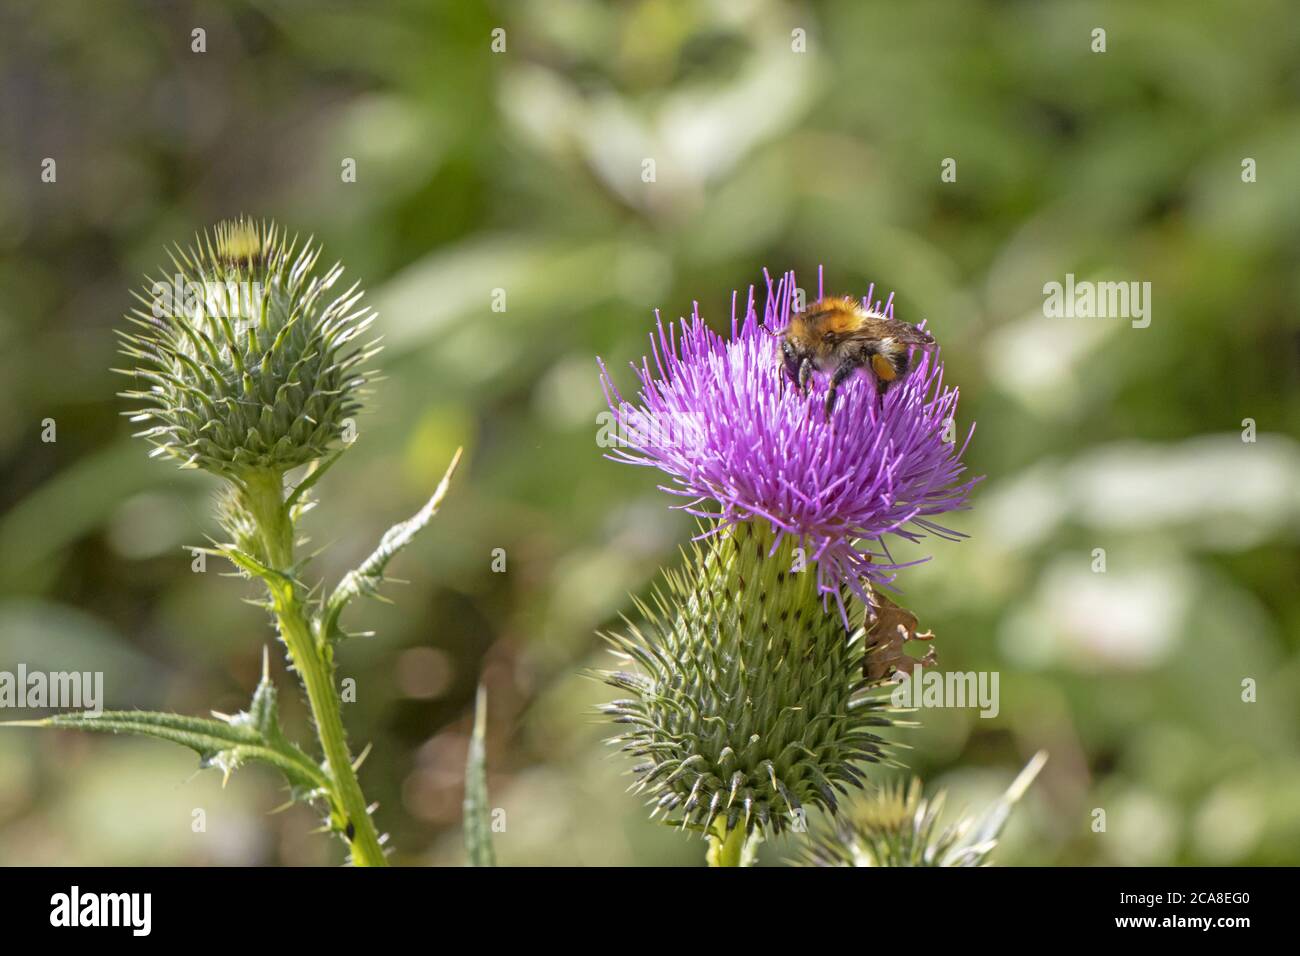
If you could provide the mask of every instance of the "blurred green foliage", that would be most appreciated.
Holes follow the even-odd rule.
[[[1001,671],[1000,717],[939,711],[908,735],[910,768],[950,791],[953,811],[992,799],[1037,748],[1053,755],[999,849],[1000,863],[1300,863],[1300,270],[1300,41],[1286,3],[786,3],[779,0],[352,4],[19,1],[0,16],[0,669],[104,669],[109,706],[234,711],[248,699],[270,631],[247,583],[193,570],[187,546],[213,533],[210,482],[149,460],[120,415],[113,332],[141,275],[163,263],[162,248],[240,211],[317,235],[379,308],[385,376],[354,448],[319,486],[323,503],[308,519],[320,574],[331,583],[426,498],[459,443],[468,457],[444,510],[393,570],[411,584],[348,615],[376,636],[341,649],[341,675],[357,680],[358,699],[344,708],[354,746],[375,745],[361,776],[403,863],[460,863],[463,775],[477,681],[489,686],[488,790],[508,824],[493,840],[500,863],[699,863],[703,846],[646,821],[590,710],[606,693],[581,672],[606,660],[596,639],[692,532],[646,472],[606,462],[596,446],[596,354],[616,369],[644,353],[654,308],[724,320],[733,290],[792,266],[810,283],[822,263],[831,292],[897,289],[899,317],[930,322],[976,435],[967,459],[987,479],[959,524],[970,540],[932,546],[936,559],[899,579],[948,668]],[[149,742],[20,731],[0,735],[0,861],[8,863],[323,863],[340,859],[303,809],[267,815],[283,799],[270,772],[191,776],[192,756]],[[1152,282],[1152,323],[1043,317],[1043,285],[1066,277]],[[305,709],[280,665],[287,724],[304,731]],[[57,159],[57,183],[40,181],[43,158]],[[1241,702],[1244,678],[1258,682],[1258,702]],[[1258,182],[1242,182],[1243,158],[1257,161]],[[1107,30],[1107,52],[1091,52],[1095,27]],[[191,52],[191,30],[202,27],[207,52]],[[341,181],[343,159],[356,160],[356,183]],[[491,52],[493,29],[505,29],[506,52]],[[947,157],[957,160],[956,182],[939,179]]]

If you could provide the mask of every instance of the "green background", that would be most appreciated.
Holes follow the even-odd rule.
[[[246,704],[272,633],[247,581],[192,571],[188,546],[214,533],[211,480],[149,459],[121,414],[114,336],[134,286],[164,263],[163,247],[236,213],[272,218],[323,241],[379,311],[385,375],[355,445],[320,485],[322,503],[307,520],[319,575],[331,583],[428,496],[458,444],[467,458],[442,514],[394,567],[393,604],[354,605],[347,622],[376,632],[340,650],[340,675],[357,681],[357,701],[343,708],[355,749],[374,743],[361,780],[404,864],[461,863],[460,805],[472,696],[480,677],[490,689],[489,784],[508,824],[495,843],[502,864],[701,863],[703,845],[648,822],[592,708],[610,695],[583,672],[607,662],[594,632],[614,624],[692,532],[647,471],[607,462],[596,445],[599,354],[627,388],[656,310],[724,320],[732,291],[791,267],[810,285],[821,263],[831,292],[896,289],[898,317],[930,323],[961,396],[960,426],[979,423],[966,461],[987,478],[954,523],[970,540],[898,552],[936,557],[899,579],[947,668],[1001,673],[1001,715],[934,711],[907,737],[909,765],[959,807],[984,803],[1037,748],[1052,754],[997,858],[1003,864],[1243,864],[1300,863],[1300,323],[1300,39],[1287,3],[936,3],[624,2],[175,4],[110,1],[5,4],[0,34],[0,668],[103,670],[110,706],[232,712]],[[304,807],[269,815],[285,797],[269,769],[195,773],[193,755],[155,742],[17,729],[0,733],[0,864],[331,863],[343,857]],[[1066,277],[1152,283],[1152,323],[1043,317],[1043,285]],[[304,702],[274,654],[289,727],[307,734]],[[40,181],[43,158],[57,160],[57,182]],[[191,52],[191,30],[202,27],[208,52]],[[957,160],[957,181],[940,181],[944,158]],[[493,29],[506,30],[506,52],[490,51]],[[493,289],[506,290],[507,311],[491,312]],[[655,158],[656,182],[642,182],[642,159]],[[1257,161],[1257,182],[1242,182],[1244,158]]]

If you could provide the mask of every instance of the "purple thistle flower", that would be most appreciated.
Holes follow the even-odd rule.
[[[704,536],[745,520],[766,519],[776,536],[773,552],[787,534],[798,539],[818,568],[818,587],[824,597],[834,597],[846,619],[841,585],[867,601],[863,581],[888,584],[903,565],[894,563],[884,539],[889,534],[914,542],[929,534],[952,540],[963,537],[930,519],[965,506],[967,495],[979,478],[962,481],[962,457],[974,426],[960,447],[943,439],[955,412],[959,393],[942,385],[943,366],[930,353],[922,353],[912,373],[880,399],[867,371],[844,383],[829,421],[823,411],[825,376],[818,376],[809,395],[802,395],[783,374],[775,336],[789,323],[797,283],[791,270],[774,285],[769,275],[761,325],[751,285],[743,317],[736,315],[737,297],[733,292],[731,336],[724,339],[705,324],[696,304],[690,319],[666,325],[656,312],[657,334],[651,333],[652,356],[633,366],[641,383],[637,403],[625,402],[601,361],[601,383],[619,429],[620,446],[608,458],[662,469],[672,479],[660,488],[691,500],[678,506],[699,517],[718,521]],[[870,308],[893,318],[893,295],[882,305],[872,299],[874,284],[862,301]],[[869,550],[861,542],[874,542],[878,550]]]

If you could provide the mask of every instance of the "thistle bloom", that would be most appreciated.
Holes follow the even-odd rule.
[[[865,373],[846,383],[829,419],[821,395],[804,395],[783,377],[776,337],[790,319],[796,279],[791,272],[769,286],[761,323],[751,288],[743,317],[733,312],[729,339],[709,330],[697,311],[679,326],[659,324],[652,356],[639,367],[639,403],[625,402],[602,365],[602,383],[623,443],[610,457],[663,470],[670,478],[663,490],[688,499],[681,507],[708,522],[683,571],[666,573],[666,585],[650,604],[637,604],[644,622],[607,638],[633,669],[605,672],[605,682],[633,696],[613,701],[604,711],[629,729],[611,741],[637,759],[635,788],[647,794],[654,813],[710,836],[710,862],[743,863],[755,834],[800,828],[806,806],[836,811],[840,796],[864,785],[863,764],[891,761],[889,742],[877,732],[899,723],[877,691],[891,669],[879,655],[911,636],[878,633],[915,618],[888,602],[872,599],[870,584],[890,581],[897,568],[882,539],[891,534],[914,540],[926,534],[955,535],[930,519],[964,505],[972,481],[962,482],[961,450],[948,440],[958,394],[942,385],[942,368],[928,357],[881,401]],[[893,608],[852,630],[846,605],[855,596],[874,609]],[[892,299],[882,306],[867,296],[866,304],[892,316]],[[863,549],[861,539],[877,542],[878,552]],[[828,598],[834,597],[840,614],[828,613]],[[816,562],[817,574],[805,573],[807,558]]]
[[[789,323],[796,285],[793,271],[774,283],[769,277],[761,324],[752,286],[743,316],[737,316],[734,294],[729,340],[706,326],[697,309],[677,326],[658,321],[651,354],[637,370],[641,389],[638,403],[625,402],[602,364],[602,385],[625,445],[610,453],[616,460],[657,467],[670,476],[662,490],[689,499],[681,508],[699,517],[717,520],[714,530],[757,518],[769,522],[778,543],[791,536],[817,564],[819,591],[836,599],[843,614],[842,585],[866,601],[864,582],[889,583],[902,565],[892,562],[885,539],[890,534],[913,542],[928,534],[949,538],[960,537],[931,519],[964,506],[973,480],[962,481],[964,447],[952,441],[958,390],[943,387],[943,366],[928,353],[921,355],[912,373],[880,401],[865,371],[845,382],[829,420],[822,412],[826,380],[816,380],[811,397],[801,394],[781,373],[776,335]],[[883,304],[872,300],[873,286],[863,304],[893,318],[893,295]]]

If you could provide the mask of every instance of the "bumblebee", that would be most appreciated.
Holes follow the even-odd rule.
[[[834,407],[838,387],[860,368],[869,369],[876,381],[878,393],[882,401],[889,388],[905,379],[912,367],[912,348],[930,351],[936,344],[930,334],[910,324],[894,320],[867,308],[851,297],[821,299],[792,317],[788,326],[780,336],[784,370],[792,382],[806,393],[813,370],[831,373],[825,408],[828,419]]]

